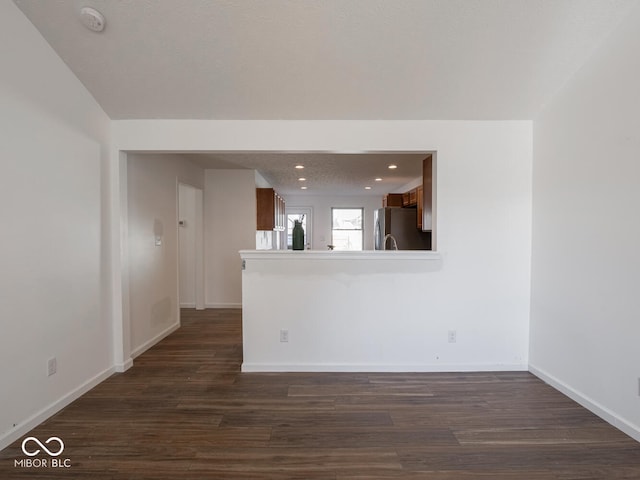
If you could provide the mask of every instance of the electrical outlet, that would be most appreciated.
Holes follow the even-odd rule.
[[[449,330],[448,333],[448,343],[456,343],[457,339],[457,332],[454,330]]]
[[[54,356],[48,360],[47,365],[47,376],[51,376],[57,372],[57,360]]]
[[[281,342],[285,343],[289,341],[289,331],[286,329],[281,329],[280,332],[280,342]]]

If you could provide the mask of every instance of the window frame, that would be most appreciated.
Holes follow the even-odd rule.
[[[364,251],[365,219],[365,207],[360,206],[358,207],[348,207],[331,207],[330,221],[331,231],[331,244],[335,246],[334,237],[334,231],[338,231],[361,232],[361,242],[360,249],[355,251]],[[361,229],[333,229],[334,221],[334,210],[361,210]]]

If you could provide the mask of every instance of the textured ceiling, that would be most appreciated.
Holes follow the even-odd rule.
[[[14,0],[21,9],[112,119],[348,119],[371,120],[382,119],[489,120],[532,119],[547,100],[562,86],[638,2],[630,0],[167,0]],[[409,164],[420,165],[414,156],[400,159],[408,164],[390,177],[383,155],[305,155],[308,194],[379,194],[393,190],[421,173]],[[189,157],[209,168],[256,168],[281,191],[300,193],[297,172],[291,169],[292,155],[272,154],[209,154]],[[86,30],[79,21],[80,7],[93,6],[106,16],[106,29],[99,34]],[[383,183],[371,183],[375,176],[386,178]]]
[[[136,0],[14,0],[22,10],[113,119],[145,118],[259,119],[531,119],[547,99],[562,85],[627,13],[635,0]],[[77,14],[82,6],[94,6],[106,16],[106,29],[100,35],[84,29]]]
[[[381,196],[386,193],[399,191],[398,188],[403,186],[422,175],[422,161],[428,154],[352,154],[306,153],[302,154],[284,153],[226,153],[222,154],[184,154],[183,156],[205,168],[244,168],[258,170],[272,186],[282,194],[330,195],[374,195]],[[394,164],[399,168],[392,170],[388,169],[388,164]],[[295,165],[304,165],[304,170],[296,170]],[[304,192],[300,189],[302,185],[309,187]],[[299,181],[299,177],[305,178],[305,182]],[[374,178],[382,178],[377,183]],[[365,190],[368,185],[371,189]]]

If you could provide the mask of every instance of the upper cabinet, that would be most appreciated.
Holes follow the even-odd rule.
[[[422,207],[422,225],[418,227],[423,231],[432,231],[433,226],[434,196],[435,189],[433,183],[434,176],[433,173],[433,158],[431,154],[423,160],[423,184],[422,201],[420,203]],[[420,217],[420,212],[417,213]]]
[[[285,203],[283,198],[272,188],[256,188],[257,214],[257,230],[271,230],[284,231],[286,227],[285,210]]]
[[[405,207],[416,207],[417,205],[417,189],[420,187],[415,187],[417,188],[414,188],[409,191],[402,194],[402,206]]]
[[[419,230],[423,230],[423,197],[424,187],[425,186],[421,185],[416,188],[416,195],[417,217],[417,227]]]
[[[433,183],[433,158],[430,153],[423,161],[423,172],[421,184],[414,188],[404,193],[392,193],[386,194],[383,198],[383,207],[394,207],[417,208],[417,228],[424,232],[431,232],[433,227],[434,193],[435,191]]]
[[[403,207],[403,194],[399,193],[389,193],[383,196],[383,207]]]

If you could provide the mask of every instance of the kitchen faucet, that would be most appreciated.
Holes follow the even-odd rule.
[[[393,242],[393,249],[397,251],[398,249],[397,243],[395,238],[392,234],[388,234],[386,235],[385,235],[383,243],[383,249],[386,250],[387,239],[388,241],[389,237]]]

